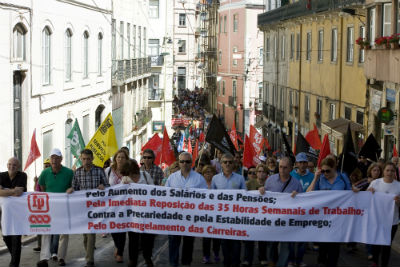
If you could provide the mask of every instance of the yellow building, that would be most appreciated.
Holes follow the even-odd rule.
[[[364,139],[367,129],[366,104],[366,81],[363,68],[365,56],[364,51],[356,44],[356,40],[361,36],[365,37],[365,14],[360,1],[312,1],[300,0],[259,15],[258,27],[264,31],[265,41],[264,50],[266,54],[264,58],[264,101],[269,110],[263,114],[267,127],[273,125],[266,132],[270,139],[269,132],[277,132],[274,126],[290,135],[294,143],[295,133],[298,129],[304,136],[316,124],[321,135],[328,133],[331,141],[331,150],[336,153],[340,153],[343,137],[346,131],[348,122],[351,121],[351,128],[357,141]],[[272,106],[279,106],[283,113],[278,117],[270,112]]]

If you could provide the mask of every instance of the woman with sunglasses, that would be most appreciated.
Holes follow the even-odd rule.
[[[383,177],[372,181],[367,190],[373,192],[380,192],[390,194],[395,194],[394,200],[396,205],[395,204],[394,214],[391,233],[391,240],[392,242],[398,228],[399,218],[400,192],[400,183],[396,179],[396,166],[393,162],[389,162],[384,165],[383,171]],[[388,266],[391,250],[391,245],[387,246],[379,245],[373,245],[372,248],[373,262],[373,266],[379,266],[384,267]],[[379,261],[382,263],[379,265]],[[378,259],[381,258],[381,260]]]
[[[341,174],[336,171],[337,169],[336,161],[331,157],[326,157],[321,163],[321,169],[318,169],[315,174],[314,179],[311,184],[307,190],[307,192],[321,190],[351,190],[350,180],[346,176]],[[319,246],[318,264],[323,264],[329,267],[336,267],[338,261],[340,250],[340,243],[327,242],[329,243],[320,243]]]
[[[277,162],[275,158],[273,157],[268,157],[267,162],[267,166],[268,176],[278,173]]]

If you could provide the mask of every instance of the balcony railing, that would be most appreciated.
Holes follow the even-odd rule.
[[[164,90],[162,89],[149,89],[148,94],[148,100],[155,101],[159,101],[164,99]]]
[[[160,55],[158,56],[151,56],[151,67],[163,66],[164,62],[164,56]]]
[[[150,106],[145,108],[137,112],[136,113],[133,117],[134,117],[133,122],[133,131],[137,131],[138,130],[149,122],[152,118],[152,114]]]
[[[143,58],[126,60],[113,60],[112,63],[112,76],[113,82],[120,82],[118,83],[124,82],[124,81],[142,74],[149,73],[151,72],[151,59],[152,58],[148,57],[147,58]]]
[[[366,0],[300,0],[290,4],[286,4],[278,8],[258,15],[258,26],[274,23],[298,17],[305,16],[313,14],[330,10],[340,9],[340,8],[364,4]]]
[[[234,96],[229,96],[229,98],[228,102],[229,106],[236,108],[236,97]]]

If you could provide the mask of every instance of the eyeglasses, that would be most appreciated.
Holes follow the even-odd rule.
[[[193,162],[190,160],[180,160],[179,162],[183,164],[185,164],[183,163],[189,164]]]
[[[248,172],[249,175],[255,175],[257,173],[255,172]]]
[[[326,170],[321,169],[321,173],[324,174],[324,173],[328,174],[332,171],[330,169],[326,169]]]
[[[143,159],[152,159],[154,157],[148,156],[144,156]]]
[[[222,161],[223,164],[233,164],[233,161]]]

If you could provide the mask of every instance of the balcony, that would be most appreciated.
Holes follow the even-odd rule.
[[[151,73],[151,60],[149,56],[148,58],[144,58],[125,60],[112,60],[112,77],[113,85],[122,85],[125,81],[135,77],[142,74]],[[140,71],[138,70],[140,66]]]
[[[162,89],[149,89],[148,94],[148,100],[151,101],[162,101],[164,98],[164,90]]]
[[[158,56],[151,56],[151,67],[162,67],[164,63],[164,56],[160,55]]]
[[[148,123],[152,118],[152,114],[150,106],[145,108],[137,112],[136,113],[133,117],[133,126],[132,130],[135,131],[137,131]]]
[[[300,0],[290,4],[285,4],[278,8],[258,15],[258,26],[261,27],[267,24],[271,24],[290,19],[322,12],[330,10],[334,10],[339,9],[344,7],[355,6],[360,6],[364,4],[366,0],[304,0]]]
[[[396,83],[400,83],[400,49],[372,49],[370,50],[365,50],[365,54],[364,73],[367,78],[374,79],[380,81],[384,81]]]
[[[228,102],[229,106],[234,107],[232,108],[236,108],[237,100],[236,96],[229,96],[229,98]]]

